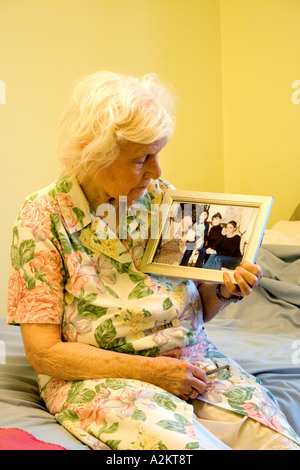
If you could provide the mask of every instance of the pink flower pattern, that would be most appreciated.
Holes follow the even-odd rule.
[[[32,229],[32,233],[35,240],[46,240],[51,234],[51,221],[49,215],[52,214],[56,214],[59,212],[57,202],[50,196],[46,195],[42,195],[37,200],[31,203],[27,203],[23,208],[20,213],[21,227],[28,227]]]
[[[16,317],[19,323],[39,323],[43,322],[53,324],[57,323],[59,318],[61,320],[62,312],[62,298],[58,296],[46,286],[39,286],[26,291],[24,296],[20,299],[16,313]]]
[[[70,196],[64,193],[61,193],[57,192],[57,198],[60,208],[62,214],[65,220],[68,224],[69,228],[73,228],[77,225],[78,221],[76,214],[73,209],[74,205]]]
[[[22,276],[20,270],[13,272],[9,278],[8,295],[8,322],[17,321],[17,311],[20,300],[23,298],[26,292],[26,283]]]
[[[59,379],[53,379],[49,381],[43,393],[43,397],[47,405],[49,412],[54,415],[57,413],[61,412],[63,406],[67,399],[68,393],[71,386],[71,382],[67,382],[63,380]],[[38,381],[39,384],[39,378]]]
[[[91,262],[86,267],[81,261],[81,256],[75,253],[70,254],[66,254],[65,257],[67,267],[69,275],[69,289],[72,291],[76,291],[80,292],[89,281],[90,280],[89,271],[93,272],[93,268]]]
[[[36,272],[40,272],[48,284],[54,291],[58,292],[61,288],[61,283],[63,278],[61,273],[62,263],[60,255],[56,251],[52,250],[50,251],[46,250],[42,250],[35,253],[35,257],[29,264],[31,270],[33,274]]]

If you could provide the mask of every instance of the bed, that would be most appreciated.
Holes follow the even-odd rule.
[[[294,430],[300,435],[300,227],[299,206],[289,221],[281,221],[265,233],[264,239],[258,255],[258,261],[264,273],[260,286],[240,304],[232,304],[206,326],[210,338],[219,348],[238,362],[248,371],[261,380],[273,394]],[[0,321],[0,429],[7,431],[23,430],[46,445],[55,444],[69,450],[90,450],[65,430],[47,411],[39,396],[36,380],[36,374],[27,361],[24,352],[19,326],[7,326],[4,317]]]

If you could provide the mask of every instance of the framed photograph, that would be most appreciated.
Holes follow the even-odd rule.
[[[153,223],[151,221],[151,234],[139,269],[143,272],[179,278],[222,283],[224,269],[228,272],[234,282],[233,272],[235,268],[243,260],[255,262],[273,202],[272,197],[186,191],[179,191],[169,190],[166,194]]]

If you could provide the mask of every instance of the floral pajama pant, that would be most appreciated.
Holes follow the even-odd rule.
[[[40,375],[38,380],[41,396],[45,403],[47,408],[66,429],[81,441],[92,449],[97,450],[220,450],[231,449],[213,435],[214,434],[201,424],[201,419],[195,421],[194,406],[153,385],[129,379],[102,379],[71,382]],[[258,423],[255,423],[271,433],[281,435]],[[220,409],[220,411],[230,413]]]

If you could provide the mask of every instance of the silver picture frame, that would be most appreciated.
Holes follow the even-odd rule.
[[[256,262],[257,254],[261,244],[268,219],[273,203],[273,197],[218,193],[172,190],[168,190],[151,226],[151,234],[139,267],[139,270],[145,273],[178,278],[223,283],[223,272],[227,271],[233,282],[236,282],[233,276],[235,267],[242,261]],[[212,239],[212,227],[216,225],[217,218],[221,227],[215,250],[208,248],[208,237],[210,233]],[[235,253],[241,256],[228,256],[227,263],[222,264],[226,255],[221,255],[220,246],[227,247],[227,253],[232,253],[235,245]],[[236,251],[239,245],[240,252]],[[202,212],[206,212],[204,218]],[[213,217],[217,214],[221,217]],[[193,231],[195,235],[193,240]]]

